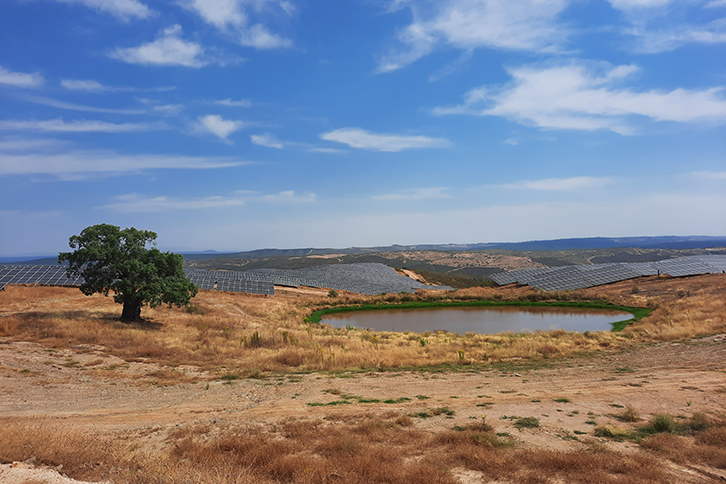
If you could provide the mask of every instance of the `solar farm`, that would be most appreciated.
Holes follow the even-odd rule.
[[[673,277],[679,277],[726,272],[726,255],[707,255],[682,257],[654,262],[626,263],[613,263],[571,266],[548,268],[532,268],[494,274],[490,276],[499,286],[517,283],[545,291],[557,291],[581,289],[647,276],[658,275],[667,275]]]
[[[429,286],[400,274],[392,268],[380,263],[359,263],[322,266],[295,270],[283,270],[267,269],[251,271],[219,271],[195,269],[185,269],[188,278],[201,289],[254,294],[275,295],[274,285],[297,288],[302,286],[340,290],[369,295],[409,292],[413,293],[421,289],[447,290],[452,288],[445,286]],[[9,284],[32,284],[58,286],[79,286],[83,281],[79,279],[71,279],[66,276],[66,266],[38,265],[9,265],[0,267],[0,289]]]

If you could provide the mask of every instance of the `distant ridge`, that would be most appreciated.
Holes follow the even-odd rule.
[[[574,238],[505,243],[441,244],[398,245],[370,247],[330,248],[264,249],[240,252],[219,252],[211,250],[191,253],[182,253],[187,261],[200,260],[223,257],[235,259],[256,259],[280,257],[304,257],[308,256],[338,254],[349,255],[385,252],[420,251],[475,251],[496,249],[514,251],[549,251],[621,248],[660,249],[702,249],[718,247],[726,247],[726,236],[659,236],[627,237],[610,238],[606,237]],[[0,263],[9,264],[39,264],[48,265],[57,264],[57,258],[53,256],[44,258],[14,257],[0,258]]]

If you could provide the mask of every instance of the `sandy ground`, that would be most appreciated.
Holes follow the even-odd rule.
[[[319,418],[333,414],[398,411],[415,414],[446,406],[456,414],[415,419],[417,428],[438,431],[485,418],[499,432],[507,432],[523,445],[565,450],[582,448],[596,440],[621,451],[637,448],[637,444],[594,438],[594,423],[625,426],[612,415],[630,404],[645,420],[656,413],[689,416],[695,412],[726,413],[726,335],[720,335],[681,343],[666,343],[588,358],[560,360],[545,368],[463,373],[425,373],[413,372],[356,374],[347,379],[320,374],[279,377],[266,380],[242,380],[227,384],[215,381],[169,386],[158,385],[143,376],[159,367],[143,363],[127,363],[105,354],[102,347],[51,352],[39,344],[0,339],[0,417],[16,420],[60,422],[66,428],[102,435],[140,432],[149,438],[171,426],[203,422],[226,422],[271,423],[289,416]],[[307,403],[338,401],[341,394],[382,399],[410,398],[397,404],[366,404],[314,407]],[[20,483],[37,478],[29,474],[32,465],[0,466],[0,483]],[[683,482],[713,482],[719,471],[682,468]],[[511,417],[538,417],[541,428],[516,430]],[[48,469],[48,475],[60,480],[57,470]],[[566,397],[570,402],[555,402]]]

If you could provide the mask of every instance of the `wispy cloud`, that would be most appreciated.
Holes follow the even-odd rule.
[[[349,152],[346,150],[337,149],[333,148],[327,148],[315,147],[317,148],[312,148],[308,149],[308,152],[316,153],[333,154],[344,154]]]
[[[507,0],[410,0],[405,2],[394,2],[390,10],[406,7],[410,8],[414,19],[410,25],[398,33],[398,39],[404,48],[395,49],[381,57],[377,72],[384,73],[399,69],[430,53],[440,46],[450,46],[461,49],[485,48],[539,52],[557,52],[569,33],[567,27],[559,21],[559,16],[568,4],[567,0],[523,0],[515,2]]]
[[[313,193],[308,193],[300,196],[291,190],[289,191],[283,191],[276,194],[263,195],[254,199],[258,201],[278,203],[311,203],[316,201],[316,195]]]
[[[273,135],[269,133],[265,133],[261,135],[251,135],[250,137],[253,144],[261,146],[273,148],[280,149],[284,148],[284,143],[279,140]]]
[[[245,200],[236,198],[230,198],[218,196],[192,199],[187,199],[163,196],[155,197],[146,197],[136,194],[129,194],[116,197],[118,201],[114,203],[101,206],[96,208],[122,213],[166,212],[180,210],[192,210],[215,209],[235,207],[239,207],[245,204]]]
[[[124,109],[106,108],[74,104],[61,101],[50,98],[37,96],[27,96],[22,98],[23,100],[37,104],[68,110],[87,112],[134,115],[138,114],[145,114],[144,110]]]
[[[214,101],[213,104],[218,105],[230,107],[250,107],[252,103],[250,99],[241,99],[236,101],[229,98],[227,99]]]
[[[36,88],[42,86],[45,81],[42,75],[35,73],[28,74],[26,73],[13,72],[8,70],[1,66],[0,67],[0,84],[24,88]]]
[[[201,59],[204,55],[204,48],[198,43],[184,40],[180,37],[182,30],[181,26],[177,24],[164,30],[158,39],[137,47],[125,48],[118,48],[108,53],[109,57],[121,60],[128,63],[147,65],[164,65],[168,66],[175,65],[197,68],[207,65],[209,61]]]
[[[108,176],[129,173],[141,173],[149,170],[172,169],[200,170],[226,168],[251,164],[236,158],[222,157],[197,157],[166,155],[125,155],[110,151],[72,151],[68,152],[48,154],[40,152],[14,155],[0,152],[0,176],[19,175],[46,175],[55,176],[63,180],[72,180],[98,176]]]
[[[195,127],[195,132],[210,133],[216,136],[226,143],[231,144],[233,143],[227,137],[245,126],[245,125],[242,121],[230,120],[225,119],[218,115],[206,115],[208,116],[199,117]]]
[[[27,152],[54,151],[62,147],[67,147],[69,142],[62,140],[38,138],[29,138],[11,137],[9,138],[0,139],[0,152],[16,152],[14,151]]]
[[[683,123],[722,123],[726,118],[726,100],[723,95],[724,87],[701,90],[676,89],[669,92],[654,90],[641,92],[615,86],[638,70],[637,66],[625,65],[592,70],[584,65],[572,64],[553,67],[522,67],[508,70],[514,81],[503,87],[493,87],[485,86],[471,90],[464,97],[464,104],[456,106],[438,107],[431,112],[436,115],[455,114],[469,114],[506,117],[522,124],[554,129],[592,130],[607,129],[622,134],[633,134],[635,130],[630,121],[637,116],[646,117],[654,121],[667,121]]]
[[[213,25],[224,32],[235,35],[238,42],[242,45],[262,49],[288,48],[292,46],[292,41],[270,31],[268,27],[262,23],[254,23],[251,19],[251,14],[259,14],[270,11],[270,7],[278,7],[280,11],[291,16],[295,10],[291,2],[275,0],[257,0],[253,2],[247,2],[243,0],[182,0],[181,5],[185,8],[197,14],[208,23]]]
[[[84,80],[64,79],[60,81],[61,86],[68,90],[89,92],[94,93],[117,92],[164,92],[173,90],[176,88],[170,86],[154,88],[145,88],[125,86],[108,86],[94,80]]]
[[[609,0],[613,8],[621,11],[631,24],[621,32],[633,39],[632,49],[639,53],[655,54],[674,50],[682,46],[695,43],[706,44],[726,43],[726,19],[722,18],[716,19],[709,22],[693,23],[689,20],[689,11],[703,8],[713,8],[726,5],[726,0],[715,0],[702,5],[703,0],[695,0],[687,2],[671,0]]]
[[[90,132],[121,133],[151,131],[168,129],[168,126],[162,123],[124,123],[118,124],[93,120],[81,120],[66,122],[61,118],[49,120],[14,121],[6,120],[0,121],[0,130],[17,130],[51,132]]]
[[[184,105],[180,104],[170,104],[166,105],[160,105],[152,107],[152,113],[164,116],[173,116],[177,115],[184,109]]]
[[[668,28],[650,29],[638,26],[627,30],[626,34],[633,36],[638,40],[634,49],[638,53],[654,54],[671,51],[685,45],[694,43],[707,44],[719,44],[726,43],[726,19],[718,19],[711,22],[699,25],[679,25]]]
[[[714,180],[726,180],[726,171],[717,172],[709,171],[698,171],[690,174],[693,176],[701,179]]]
[[[438,199],[447,199],[452,197],[448,193],[444,193],[450,188],[444,187],[433,187],[429,188],[422,188],[406,190],[391,194],[379,195],[371,197],[376,200],[395,200],[408,201],[415,200]]]
[[[561,178],[553,178],[531,181],[525,181],[509,184],[502,185],[502,188],[549,191],[580,191],[602,187],[611,183],[613,179],[606,177],[597,177],[579,176],[581,177]]]
[[[165,212],[181,210],[205,210],[240,207],[250,202],[285,203],[313,203],[316,199],[315,194],[296,195],[294,191],[284,191],[276,194],[262,195],[257,195],[253,192],[245,191],[237,191],[233,197],[225,196],[217,196],[193,198],[170,197],[164,196],[150,197],[137,194],[129,194],[116,197],[116,202],[98,207],[96,208],[122,213]]]
[[[107,13],[113,15],[122,20],[127,21],[133,18],[146,19],[156,14],[143,3],[137,0],[54,0],[58,2],[70,4],[80,4],[103,13]]]
[[[343,128],[321,134],[320,138],[326,140],[346,144],[350,147],[375,151],[386,152],[397,152],[408,149],[427,148],[444,148],[450,146],[450,142],[444,138],[434,138],[423,136],[406,136],[390,134],[384,134],[372,133],[359,128]]]

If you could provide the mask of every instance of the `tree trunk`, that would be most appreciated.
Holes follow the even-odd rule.
[[[141,320],[141,303],[137,301],[128,300],[123,303],[122,317],[121,315],[120,321],[125,322],[130,322],[137,321]]]

